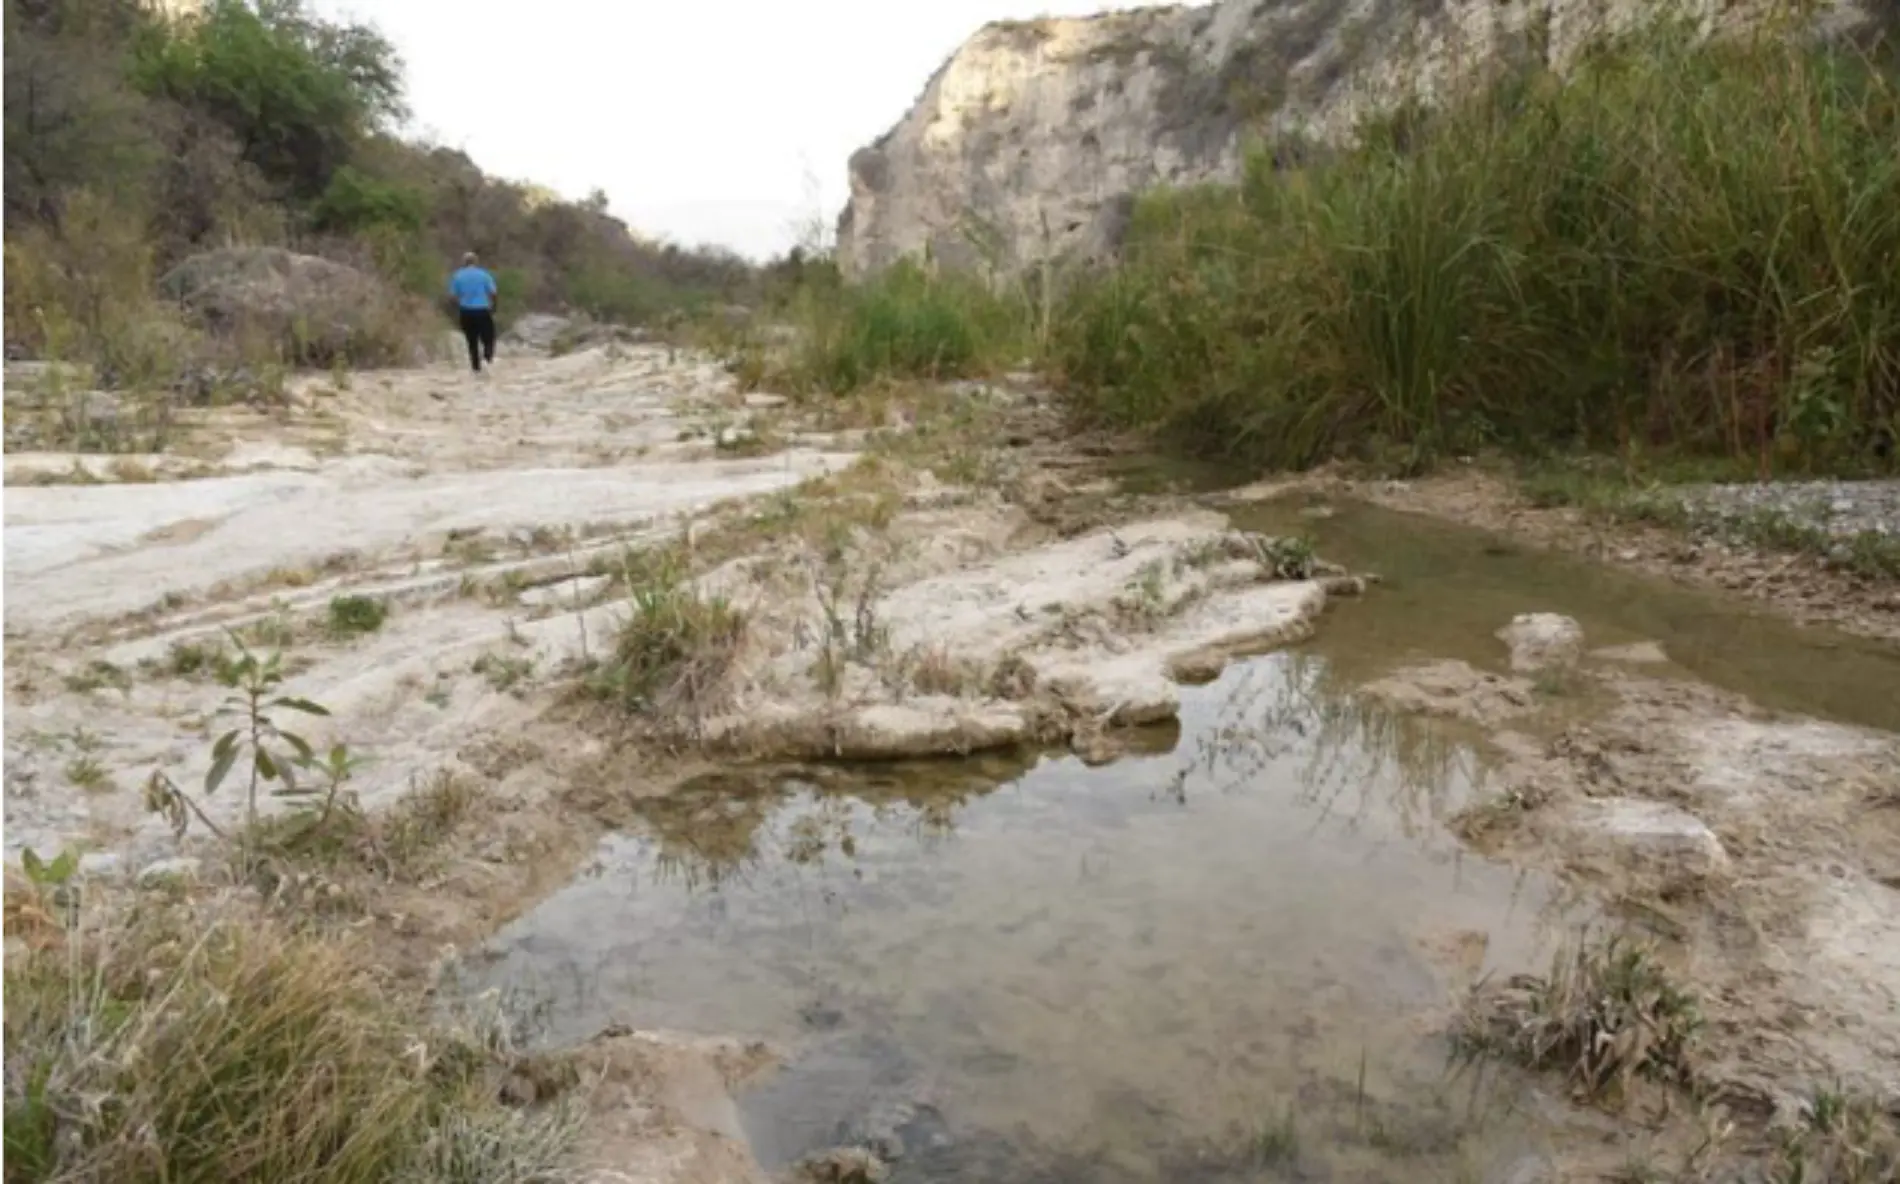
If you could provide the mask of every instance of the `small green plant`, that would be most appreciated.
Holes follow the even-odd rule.
[[[326,813],[351,765],[347,752],[338,745],[327,760],[319,761],[311,745],[301,735],[280,728],[274,713],[284,711],[311,716],[328,716],[328,709],[312,701],[279,693],[284,678],[281,652],[259,657],[234,634],[230,637],[237,653],[223,681],[234,691],[218,709],[217,716],[235,723],[211,744],[211,765],[202,786],[205,796],[215,793],[242,761],[245,784],[245,821],[242,842],[249,863],[249,845],[258,833],[258,795],[261,788],[274,787],[278,796],[305,796],[297,771],[315,769],[330,780],[324,797]],[[221,838],[229,838],[163,771],[155,771],[147,784],[147,808],[166,817],[180,836],[194,816]]]
[[[24,888],[17,891],[13,882],[7,885],[5,905],[5,930],[10,942],[17,935],[26,940],[30,948],[42,944],[57,944],[76,921],[80,900],[75,881],[80,869],[80,856],[77,850],[67,847],[48,863],[34,849],[27,847],[21,851],[21,871],[26,881]],[[9,1159],[13,1152],[9,1135],[7,1153]],[[8,1124],[11,1129],[10,1106]]]
[[[820,651],[815,670],[820,687],[830,696],[836,696],[842,689],[846,669],[851,663],[868,664],[889,651],[890,628],[878,620],[881,570],[874,563],[863,576],[854,595],[849,588],[850,575],[842,544],[829,546],[821,572],[814,576],[813,586],[824,620]]]
[[[1275,579],[1302,580],[1313,578],[1318,569],[1318,560],[1313,541],[1303,537],[1287,536],[1255,540],[1260,560]]]
[[[175,642],[168,650],[162,668],[166,673],[179,678],[209,677],[222,680],[228,673],[232,659],[225,647],[221,643]]]
[[[1839,1087],[1819,1089],[1802,1107],[1800,1124],[1781,1133],[1770,1178],[1776,1184],[1878,1184],[1900,1178],[1900,1118],[1873,1101]]]
[[[237,632],[227,632],[233,641],[241,645],[281,652],[293,646],[297,640],[296,623],[287,610],[280,608],[250,623]],[[228,667],[219,672],[219,681],[229,683],[234,668]]]
[[[337,637],[357,636],[375,632],[383,626],[388,614],[388,604],[381,599],[358,595],[345,595],[332,598],[328,607],[328,627],[331,634]]]
[[[102,792],[112,788],[113,784],[108,772],[102,763],[90,753],[80,753],[68,762],[64,771],[67,778],[73,785],[87,792]]]
[[[29,882],[37,887],[50,888],[63,887],[71,881],[78,871],[80,858],[76,849],[66,848],[49,863],[42,858],[33,848],[23,848],[21,855],[22,870]]]

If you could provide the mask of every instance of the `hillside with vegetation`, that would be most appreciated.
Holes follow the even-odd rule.
[[[535,186],[487,176],[465,153],[406,139],[402,61],[374,27],[323,20],[297,0],[215,0],[194,13],[168,16],[138,0],[5,0],[5,332],[9,355],[91,363],[103,385],[167,389],[205,369],[254,376],[265,366],[377,364],[411,360],[417,345],[447,327],[438,308],[445,271],[464,250],[478,250],[498,274],[504,318],[530,308],[569,310],[601,319],[640,323],[681,308],[734,299],[752,280],[751,266],[730,252],[647,242],[607,212],[604,193],[574,202]],[[183,296],[208,266],[288,271],[283,256],[230,255],[262,246],[329,260],[370,278],[320,268],[311,285],[333,288],[328,304],[291,292],[294,314],[244,333]],[[180,263],[213,252],[194,272],[176,272]]]
[[[1285,136],[1255,142],[1238,182],[1152,188],[1135,201],[1112,262],[1050,262],[1013,274],[953,269],[933,253],[892,266],[838,299],[810,301],[806,346],[784,364],[787,381],[843,390],[881,373],[972,374],[1036,362],[1058,383],[1082,423],[1135,432],[1186,453],[1272,470],[1349,459],[1414,472],[1445,456],[1495,449],[1524,458],[1613,453],[1633,465],[1678,460],[1751,475],[1892,473],[1900,462],[1900,139],[1900,94],[1886,44],[1820,44],[1773,20],[1710,41],[1689,24],[1659,19],[1598,43],[1561,73],[1538,60],[1502,65],[1434,107],[1414,103],[1368,115],[1337,145]]]

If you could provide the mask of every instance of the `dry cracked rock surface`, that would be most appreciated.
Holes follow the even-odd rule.
[[[1900,876],[1900,737],[1761,709],[1736,695],[1658,673],[1665,656],[1653,646],[1627,645],[1591,651],[1577,622],[1554,613],[1524,614],[1498,631],[1510,673],[1484,671],[1458,660],[1404,666],[1365,686],[1364,694],[1404,711],[1450,718],[1480,728],[1494,762],[1486,794],[1463,810],[1453,823],[1479,850],[1528,865],[1561,869],[1568,879],[1652,930],[1676,952],[1672,964],[1695,991],[1708,1021],[1694,1070],[1712,1095],[1756,1111],[1792,1116],[1818,1091],[1840,1089],[1900,1106]]]
[[[1236,531],[1222,514],[1161,499],[1119,501],[1003,430],[973,443],[983,463],[905,447],[922,411],[887,414],[880,429],[811,423],[781,400],[738,392],[717,364],[663,348],[610,342],[554,356],[512,352],[486,381],[440,367],[300,382],[287,409],[203,411],[137,484],[95,457],[9,454],[6,511],[6,852],[87,846],[89,872],[149,879],[190,874],[202,853],[147,811],[139,786],[156,769],[187,788],[202,784],[227,690],[212,676],[237,637],[285,656],[288,691],[329,707],[306,731],[367,758],[352,786],[366,811],[389,810],[440,772],[468,777],[505,807],[479,860],[508,862],[524,818],[544,828],[596,804],[574,789],[576,771],[631,742],[794,757],[954,754],[1025,741],[1066,742],[1087,760],[1114,756],[1116,728],[1172,716],[1182,682],[1210,677],[1235,656],[1306,638],[1330,600],[1365,588],[1298,544]],[[1838,1081],[1884,1098],[1899,1097],[1900,752],[1891,736],[1765,713],[1727,694],[1666,677],[1667,653],[1640,644],[1593,650],[1577,621],[1540,611],[1499,622],[1497,672],[1445,660],[1395,669],[1363,691],[1400,709],[1458,719],[1484,734],[1498,774],[1456,825],[1488,854],[1554,868],[1610,900],[1636,902],[1682,949],[1712,1019],[1706,1080],[1783,1108],[1805,1084]],[[601,1180],[760,1180],[737,1129],[729,1091],[773,1061],[770,1049],[653,1033],[613,1033],[579,1051],[604,1083],[588,1152]],[[645,680],[620,643],[640,614],[694,613],[715,644]],[[951,392],[955,425],[1034,409],[1034,392],[969,388]],[[626,659],[611,713],[561,711],[601,668]],[[240,796],[228,789],[201,804],[220,826],[238,820]],[[457,882],[440,907],[464,907],[489,881]]]
[[[195,794],[204,820],[229,832],[245,815],[238,777],[202,794],[231,691],[218,676],[242,646],[282,656],[285,693],[323,705],[329,714],[293,721],[318,749],[345,742],[361,762],[349,788],[366,814],[390,812],[440,777],[461,778],[485,795],[482,835],[424,907],[494,920],[530,892],[500,869],[546,848],[549,828],[606,816],[573,796],[577,769],[613,759],[621,740],[782,755],[956,753],[1025,740],[1065,740],[1104,756],[1113,726],[1172,715],[1178,678],[1210,675],[1235,654],[1305,637],[1329,598],[1360,586],[1298,547],[1236,531],[1209,510],[1077,513],[1075,491],[1030,459],[983,464],[991,480],[953,485],[903,443],[923,412],[894,412],[880,429],[804,423],[777,399],[741,393],[713,361],[612,341],[562,354],[510,353],[486,380],[439,366],[299,381],[286,408],[194,411],[169,452],[140,458],[10,453],[6,507],[6,845],[8,858],[79,847],[86,875],[138,884],[208,875],[216,856],[196,818],[182,840],[142,792],[154,772]],[[602,1179],[728,1180],[758,1178],[731,1119],[730,1087],[772,1059],[765,1050],[707,1053],[688,1038],[633,1032],[581,1051],[624,1105],[602,1103],[589,1139]],[[706,662],[675,663],[672,682],[603,696],[589,678],[614,667],[631,618],[696,607],[732,624]],[[946,393],[956,429],[1035,396],[971,387]]]

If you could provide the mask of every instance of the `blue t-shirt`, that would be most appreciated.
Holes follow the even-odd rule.
[[[496,283],[492,275],[484,269],[476,266],[466,266],[454,272],[449,281],[449,292],[458,300],[460,308],[468,310],[488,309],[497,290]]]

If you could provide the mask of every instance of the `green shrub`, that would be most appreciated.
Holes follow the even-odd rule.
[[[1891,79],[1854,59],[1765,34],[1754,39],[1699,45],[1680,27],[1660,24],[1596,50],[1563,84],[1543,73],[1511,77],[1432,116],[1413,111],[1364,127],[1357,147],[1292,173],[1258,156],[1239,187],[1149,195],[1138,207],[1123,266],[1075,287],[1062,310],[1052,362],[1082,414],[1110,425],[1156,429],[1183,449],[1282,466],[1304,466],[1341,453],[1428,459],[1451,448],[1665,448],[1817,469],[1884,464],[1875,454],[1900,426],[1900,227],[1900,98]]]
[[[140,89],[210,113],[234,131],[247,159],[267,177],[302,198],[317,199],[358,142],[372,130],[403,113],[400,61],[390,43],[369,26],[328,23],[309,16],[300,0],[212,0],[198,19],[148,27],[136,41],[132,79]]]
[[[381,181],[345,164],[334,173],[313,211],[314,220],[320,229],[352,233],[383,229],[414,234],[421,229],[428,210],[426,196],[412,187]]]
[[[386,621],[389,610],[387,602],[373,597],[352,594],[332,598],[328,610],[328,629],[334,635],[340,637],[356,636],[376,632]]]

